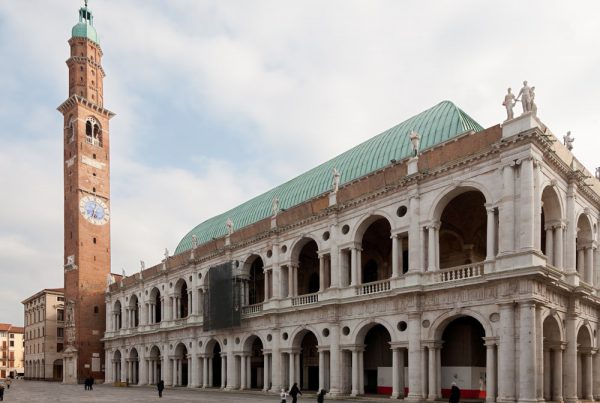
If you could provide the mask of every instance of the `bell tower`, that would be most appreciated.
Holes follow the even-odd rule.
[[[63,360],[63,383],[78,383],[91,375],[97,380],[104,380],[104,350],[101,340],[105,330],[105,304],[104,297],[107,277],[110,273],[110,156],[109,149],[110,141],[109,120],[115,115],[103,106],[103,81],[105,74],[101,64],[102,52],[93,23],[93,15],[86,2],[79,12],[79,21],[72,29],[72,35],[68,42],[70,47],[70,56],[66,62],[69,74],[68,97],[57,109],[64,115],[64,262],[65,322]]]

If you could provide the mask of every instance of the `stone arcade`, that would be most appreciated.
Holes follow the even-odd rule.
[[[445,396],[455,381],[467,397],[503,402],[600,400],[600,359],[598,355],[599,277],[598,234],[600,183],[531,111],[486,130],[447,100],[286,183],[194,228],[181,240],[174,255],[162,263],[109,285],[106,295],[106,380],[152,385],[162,378],[167,385],[195,388],[254,389],[275,392],[296,382],[305,390],[326,389],[331,396],[375,393],[413,400],[431,400]],[[210,292],[207,270],[225,262],[237,262],[234,281],[241,284],[241,326],[218,330],[203,330],[204,293]],[[420,136],[420,145],[410,144],[415,132]]]

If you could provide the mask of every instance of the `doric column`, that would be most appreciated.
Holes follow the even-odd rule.
[[[438,372],[437,369],[437,348],[439,347],[432,343],[428,349],[428,366],[429,384],[428,382],[429,389],[428,400],[434,400],[438,397],[438,393],[439,393],[436,389],[438,384],[437,377]]]
[[[594,283],[593,279],[594,259],[594,251],[593,246],[589,245],[585,247],[585,274],[586,282],[591,285],[595,284]]]
[[[503,180],[502,200],[499,209],[499,216],[500,220],[499,231],[499,253],[511,253],[515,248],[514,238],[515,240],[514,221],[514,196],[515,192],[514,187],[514,169],[512,165],[505,165],[502,172]]]
[[[213,362],[213,355],[210,355],[208,359],[208,382],[207,387],[214,387],[217,385],[214,385]]]
[[[491,338],[484,338],[485,342],[486,350],[486,403],[492,403],[496,402],[496,356],[495,352],[496,346],[496,340]]]
[[[400,397],[400,380],[399,375],[400,371],[399,366],[399,348],[395,347],[392,350],[392,393],[391,397],[395,399]]]
[[[329,388],[328,392],[333,395],[341,394],[341,376],[340,371],[341,367],[340,358],[341,352],[339,346],[339,325],[332,325],[330,329],[330,336],[329,367]]]
[[[208,378],[209,372],[208,365],[209,359],[206,355],[202,357],[203,372],[202,370],[202,388],[206,388],[210,386]]]
[[[500,333],[498,353],[498,383],[498,401],[510,403],[515,401],[515,352],[514,317],[514,305],[511,301],[510,303],[500,304]]]
[[[121,382],[126,382],[127,380],[127,362],[126,357],[123,350],[121,357],[120,370],[121,374]]]
[[[359,392],[359,375],[358,350],[353,348],[352,353],[352,361],[351,365],[352,371],[352,382],[351,395],[353,396],[357,396]]]
[[[545,253],[547,260],[547,264],[551,265],[555,265],[554,260],[554,239],[553,235],[554,233],[554,229],[552,225],[546,225],[545,229],[546,233],[546,238],[545,245],[546,253]]]
[[[577,389],[577,339],[576,328],[578,317],[574,314],[571,313],[567,315],[566,322],[566,336],[567,344],[564,359],[563,371],[564,373],[564,398],[566,402],[578,402]]]
[[[495,259],[495,222],[496,224],[495,215],[495,208],[490,206],[486,206],[487,216],[487,231],[486,254],[486,260],[489,261]]]
[[[420,400],[422,397],[422,382],[420,364],[421,366],[421,349],[420,326],[420,321],[421,315],[418,313],[409,313],[408,318],[408,329],[409,333],[408,348],[408,386],[409,392],[408,397],[409,399]]]
[[[221,353],[221,386],[220,384],[221,390],[225,388],[227,384],[227,358],[226,354]]]
[[[295,378],[294,382],[300,384],[300,370],[301,372],[300,363],[300,355],[297,351],[294,355],[295,371]]]
[[[567,198],[566,215],[567,219],[566,238],[566,254],[564,262],[564,268],[567,273],[573,273],[576,269],[576,243],[577,231],[576,212],[575,210],[576,206],[575,199],[576,197],[575,184],[570,182],[567,192]]]
[[[591,349],[587,349],[583,354],[584,375],[583,390],[583,400],[593,400],[593,370],[592,355],[593,353]]]
[[[271,384],[270,375],[271,371],[270,370],[270,362],[269,358],[270,354],[264,352],[263,357],[263,362],[264,360],[263,369],[263,391],[266,392],[270,389],[270,382]]]
[[[240,385],[240,389],[242,390],[247,388],[246,381],[246,362],[245,362],[247,357],[243,354],[241,354],[240,357],[241,364],[240,367],[241,374]]]
[[[283,369],[281,362],[281,353],[279,348],[280,338],[279,333],[272,334],[271,362],[271,385],[270,390],[273,392],[278,392],[283,386],[283,379],[282,375]]]
[[[191,379],[188,383],[188,387],[196,388],[200,386],[200,365],[199,367],[200,362],[198,357],[194,355],[190,355],[188,361],[188,368],[191,368],[190,375],[187,377]]]
[[[530,249],[534,248],[534,194],[533,171],[533,159],[531,158],[521,160],[521,167],[520,208],[520,220],[519,224],[520,234],[520,249]]]
[[[319,357],[319,385],[318,389],[319,391],[325,388],[325,351],[320,350],[318,351]]]
[[[564,345],[560,344],[562,345],[557,346],[552,350],[553,360],[553,366],[554,370],[553,375],[553,381],[552,400],[560,403],[563,399],[563,353]]]
[[[519,329],[519,402],[533,401],[537,401],[537,393],[536,354],[536,310],[535,303],[531,301],[527,301],[519,303],[520,324]]]
[[[288,354],[289,358],[288,362],[289,366],[289,372],[288,370],[289,378],[289,383],[290,389],[293,384],[294,384],[296,376],[295,373],[295,355],[292,351]]]
[[[358,260],[357,253],[358,255],[358,250],[356,247],[352,247],[351,250],[351,281],[350,285],[353,286],[360,284],[360,282],[358,279],[359,275]]]

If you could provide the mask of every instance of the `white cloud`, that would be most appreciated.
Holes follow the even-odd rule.
[[[507,85],[517,90],[525,78],[535,85],[540,117],[558,136],[571,129],[576,136],[575,153],[591,169],[597,164],[600,80],[597,76],[600,60],[600,26],[595,19],[600,7],[594,0],[570,5],[544,1],[506,1],[496,4],[471,0],[424,2],[371,1],[311,1],[291,3],[274,1],[177,1],[161,2],[109,0],[91,3],[104,54],[106,106],[118,113],[111,125],[112,198],[112,243],[113,271],[136,271],[141,258],[151,265],[159,261],[166,246],[172,251],[182,236],[196,224],[239,203],[319,163],[445,99],[451,99],[485,127],[497,124],[505,117],[501,102]],[[0,63],[0,189],[6,189],[0,210],[0,269],[16,283],[11,292],[0,294],[0,321],[19,321],[22,315],[18,301],[44,287],[54,287],[62,283],[62,119],[55,109],[67,96],[67,40],[79,6],[68,0],[48,2],[0,2],[0,32],[7,40],[0,43],[0,52],[8,63]],[[139,151],[141,145],[169,137],[175,145],[183,128],[178,124],[186,115],[154,115],[147,103],[157,101],[166,105],[185,105],[181,113],[201,113],[221,125],[235,127],[239,133],[228,147],[248,149],[253,157],[247,161],[232,161],[210,155],[193,143],[182,147],[187,165],[153,160]],[[173,120],[172,131],[166,133],[156,128],[167,120]]]

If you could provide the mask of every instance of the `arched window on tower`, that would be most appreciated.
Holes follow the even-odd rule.
[[[103,145],[102,140],[102,133],[101,128],[98,122],[92,117],[91,117],[86,120],[86,139],[87,143],[100,147],[104,146]]]

